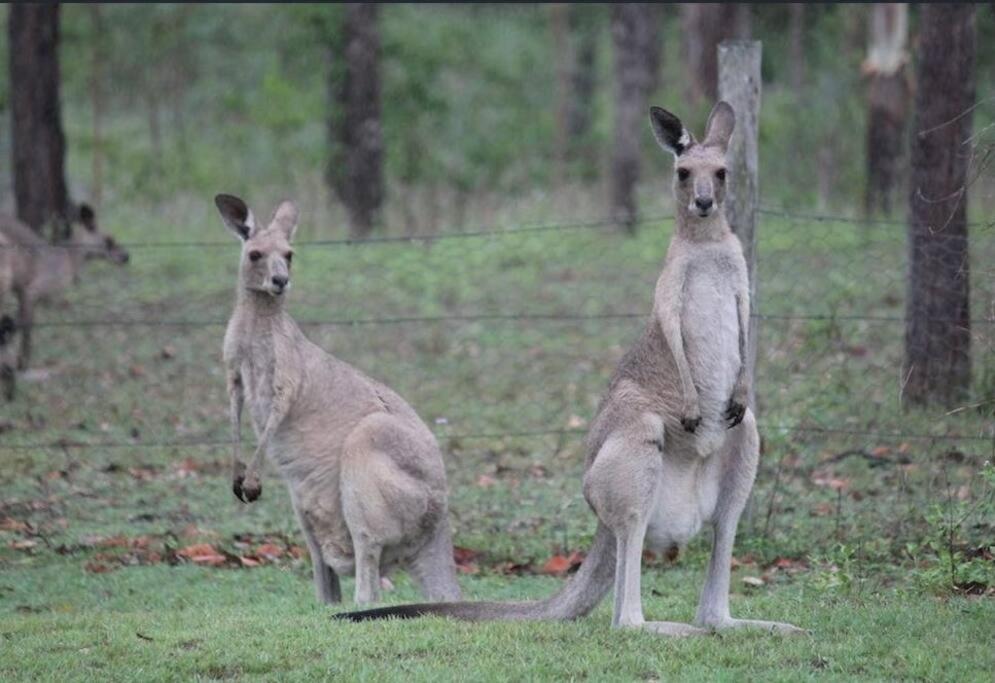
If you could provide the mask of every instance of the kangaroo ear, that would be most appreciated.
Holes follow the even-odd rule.
[[[243,200],[235,196],[226,194],[217,194],[215,198],[215,203],[221,215],[224,224],[242,240],[246,240],[255,232],[256,226],[253,215]]]
[[[296,232],[299,216],[299,210],[293,202],[286,200],[279,205],[274,214],[271,225],[282,231],[288,241],[292,241]]]
[[[650,108],[650,118],[651,126],[654,136],[661,147],[675,156],[679,156],[695,143],[694,137],[683,125],[677,116],[664,109],[655,106]]]
[[[95,212],[91,206],[85,203],[81,203],[78,208],[78,213],[79,219],[86,229],[92,232],[97,231]]]
[[[735,127],[735,114],[733,108],[726,101],[718,101],[709,116],[706,126],[705,138],[702,144],[706,146],[716,146],[725,151]]]

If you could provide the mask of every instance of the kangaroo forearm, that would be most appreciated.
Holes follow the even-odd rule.
[[[249,474],[255,474],[262,465],[262,461],[270,441],[286,415],[287,410],[281,406],[274,405],[263,431],[260,437],[251,462],[248,469]]]
[[[236,372],[229,374],[228,384],[228,388],[230,407],[230,424],[233,447],[232,458],[232,464],[236,467],[241,463],[241,418],[244,402],[244,393],[240,375]]]
[[[748,382],[749,367],[748,348],[750,317],[750,306],[748,297],[740,295],[737,299],[738,320],[739,326],[738,345],[740,361],[740,367],[736,385],[738,390],[745,390]]]
[[[233,464],[239,463],[241,459],[240,455],[241,447],[241,423],[242,399],[233,397],[231,401],[230,410],[230,420],[231,434],[233,446],[232,460]]]
[[[666,341],[676,364],[681,384],[682,393],[685,401],[689,400],[695,391],[691,377],[690,367],[684,350],[679,318],[675,317],[672,321],[663,322],[661,326]]]

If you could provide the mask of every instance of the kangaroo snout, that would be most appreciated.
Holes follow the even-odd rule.
[[[695,206],[702,215],[706,214],[710,211],[714,204],[713,198],[709,197],[700,197],[695,199]]]
[[[280,289],[285,288],[289,281],[289,277],[282,275],[274,275],[271,279],[274,286]]]

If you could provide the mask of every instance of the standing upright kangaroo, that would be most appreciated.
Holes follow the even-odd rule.
[[[747,269],[740,242],[731,231],[722,211],[725,193],[726,151],[734,126],[733,109],[720,101],[711,112],[703,141],[699,144],[676,116],[660,108],[651,107],[650,122],[658,143],[675,156],[676,230],[655,290],[653,313],[641,337],[619,363],[589,431],[584,495],[600,520],[591,549],[577,572],[556,595],[542,601],[513,603],[461,603],[403,606],[339,615],[354,620],[439,614],[469,620],[522,619],[572,619],[588,614],[614,585],[613,627],[638,627],[671,636],[705,633],[710,629],[754,627],[782,633],[802,632],[791,624],[731,618],[728,600],[731,556],[738,520],[752,486],[757,468],[759,439],[753,414],[746,406],[749,377],[744,362],[750,310]],[[682,547],[706,523],[714,529],[712,553],[694,624],[644,621],[640,592],[641,559],[644,545],[653,550],[673,550]]]
[[[225,334],[224,350],[233,442],[233,491],[244,502],[252,502],[262,493],[258,471],[267,452],[285,480],[311,556],[317,599],[327,604],[342,600],[338,575],[356,575],[355,601],[365,603],[378,601],[381,574],[398,565],[407,567],[428,600],[459,599],[447,506],[447,485],[441,452],[433,434],[398,393],[330,355],[307,339],[284,309],[285,292],[289,289],[293,241],[299,212],[293,203],[282,202],[267,228],[259,227],[243,200],[221,193],[214,200],[226,226],[242,240],[236,303]],[[241,413],[245,401],[258,439],[255,454],[247,468],[240,459]]]
[[[68,288],[76,282],[84,263],[89,259],[102,258],[118,264],[128,263],[129,253],[99,229],[94,210],[85,203],[72,209],[68,240],[52,245],[26,225],[12,216],[0,215],[0,236],[6,237],[7,247],[14,254],[11,263],[12,273],[11,286],[19,305],[17,326],[20,336],[20,346],[17,363],[19,369],[25,370],[30,362],[31,348],[31,336],[35,305]]]

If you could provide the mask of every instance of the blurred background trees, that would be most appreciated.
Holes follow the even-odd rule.
[[[749,36],[764,41],[764,112],[761,124],[762,190],[766,203],[842,208],[861,206],[880,215],[902,209],[894,200],[907,184],[902,159],[913,93],[908,57],[921,30],[922,6],[726,4],[685,5],[435,6],[384,5],[379,7],[251,5],[67,5],[58,10],[13,6],[3,14],[7,44],[0,52],[13,79],[0,87],[0,113],[7,121],[0,135],[0,152],[10,157],[16,115],[26,98],[42,96],[44,78],[29,90],[14,85],[21,62],[50,43],[32,39],[24,50],[12,42],[30,34],[13,29],[28,12],[60,13],[63,124],[69,142],[68,177],[75,195],[110,199],[134,193],[160,198],[228,183],[278,185],[320,197],[359,233],[377,225],[411,232],[462,223],[470,206],[496,205],[497,197],[588,187],[604,198],[602,217],[636,213],[625,204],[664,174],[670,162],[654,149],[641,109],[650,101],[679,111],[690,121],[702,119],[715,96],[715,45],[724,38]],[[983,101],[995,80],[995,17],[988,6],[978,8],[978,96]],[[0,168],[3,196],[13,197],[13,173]],[[635,33],[616,49],[612,26]],[[983,125],[992,118],[990,106],[976,112]],[[38,155],[50,143],[28,145]]]
[[[9,69],[13,182],[13,193],[16,203],[16,214],[24,222],[37,231],[65,223],[68,212],[68,199],[64,168],[66,142],[63,131],[60,104],[59,33],[59,6],[51,4],[12,4],[9,10],[8,29],[10,52]]]

